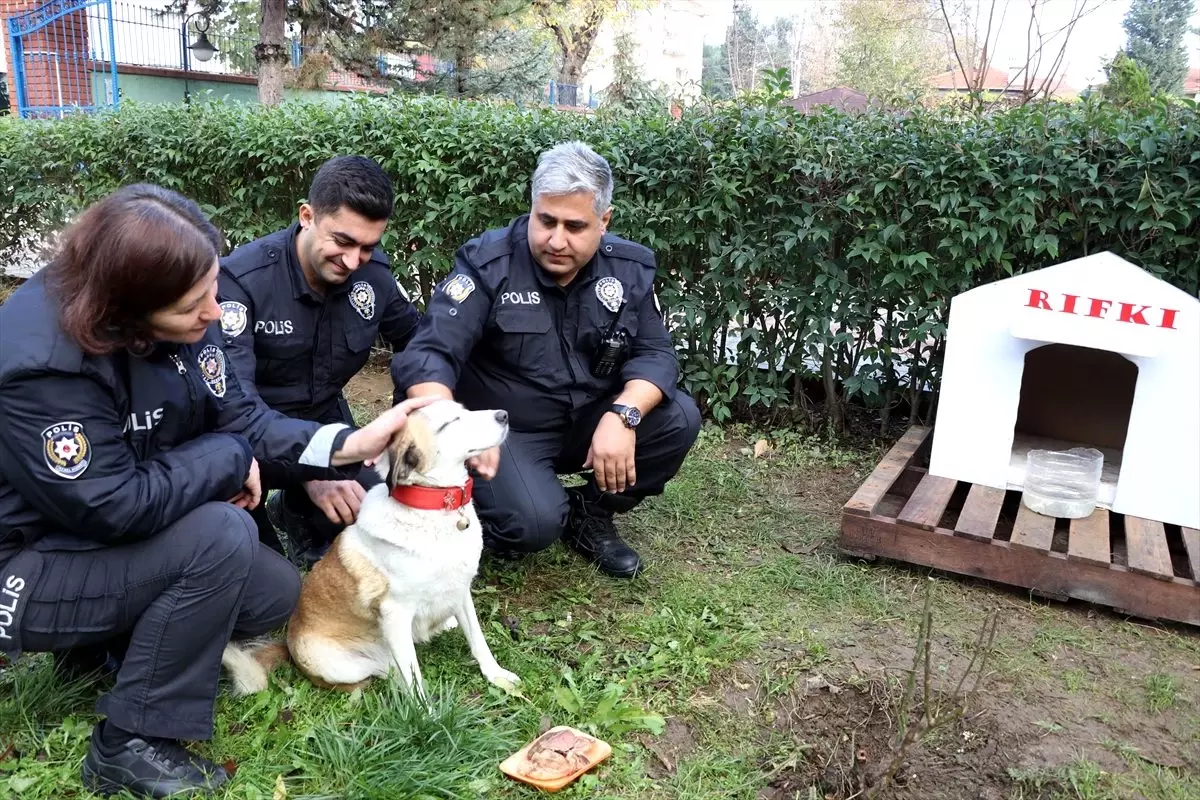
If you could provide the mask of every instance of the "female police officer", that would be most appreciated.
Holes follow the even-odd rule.
[[[7,652],[64,650],[126,636],[128,644],[114,687],[96,705],[104,719],[93,732],[82,770],[88,788],[157,797],[181,790],[211,790],[228,780],[224,771],[179,743],[211,737],[222,650],[229,639],[263,634],[286,621],[298,596],[299,577],[292,565],[257,542],[256,527],[246,511],[260,501],[260,477],[337,478],[339,469],[377,457],[415,404],[401,403],[360,430],[288,419],[242,393],[220,347],[216,295],[220,236],[193,202],[158,186],[133,184],[88,208],[65,236],[61,248],[45,269],[19,289],[0,310],[0,648]]]

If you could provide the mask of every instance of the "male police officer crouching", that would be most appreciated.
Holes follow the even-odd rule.
[[[617,534],[611,517],[660,492],[680,468],[698,433],[701,418],[692,399],[676,388],[679,365],[654,294],[655,259],[647,248],[606,233],[611,216],[612,175],[607,161],[581,142],[570,142],[541,154],[533,177],[531,213],[471,241],[458,251],[453,271],[435,291],[417,333],[405,352],[392,359],[392,374],[399,395],[451,395],[470,408],[502,408],[508,411],[512,431],[505,445],[478,458],[472,466],[486,479],[474,489],[488,549],[505,554],[539,551],[561,538],[611,576],[632,577],[641,569],[641,559]],[[555,475],[591,468],[593,472],[583,489],[565,490]]]
[[[411,339],[420,315],[395,282],[388,258],[378,246],[393,209],[393,187],[385,172],[372,160],[357,155],[331,158],[317,172],[296,220],[290,227],[241,246],[221,260],[220,294],[225,350],[233,369],[248,391],[256,391],[268,406],[291,417],[325,423],[354,423],[343,389],[369,359],[371,347],[381,333],[396,353]],[[373,469],[363,469],[350,481],[309,481],[265,488],[281,488],[265,504],[266,515],[256,514],[263,540],[274,545],[298,566],[316,561],[344,526],[353,522],[366,491],[381,480]]]
[[[68,658],[86,649],[114,651],[121,662],[113,688],[96,703],[104,719],[94,728],[82,769],[84,784],[107,795],[125,788],[139,796],[163,797],[181,791],[216,789],[229,779],[224,770],[181,744],[210,737],[223,648],[229,640],[267,633],[289,619],[301,584],[296,568],[259,543],[249,514],[261,497],[260,464],[263,477],[338,478],[338,467],[377,458],[413,407],[396,406],[360,430],[289,419],[243,393],[216,336],[218,251],[223,239],[193,202],[159,186],[132,184],[89,207],[67,233],[59,253],[0,308],[0,652],[51,652]]]

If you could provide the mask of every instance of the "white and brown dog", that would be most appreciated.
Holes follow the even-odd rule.
[[[472,501],[472,481],[464,464],[468,459],[502,443],[508,434],[507,412],[494,410],[468,411],[455,401],[439,400],[413,413],[375,467],[386,481],[367,492],[355,523],[345,529],[305,579],[297,606],[287,627],[287,651],[299,670],[318,686],[351,689],[394,671],[424,699],[423,681],[414,646],[443,631],[460,626],[486,680],[509,689],[520,682],[516,675],[500,667],[490,651],[478,621],[471,592],[482,549],[482,531]],[[281,649],[230,644],[223,660],[240,694],[265,689],[269,667],[286,656]]]

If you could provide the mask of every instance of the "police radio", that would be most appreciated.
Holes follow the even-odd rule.
[[[622,300],[595,353],[591,366],[591,371],[594,377],[601,378],[610,376],[622,360],[628,344],[628,337],[624,330],[617,331],[617,325],[627,301]]]

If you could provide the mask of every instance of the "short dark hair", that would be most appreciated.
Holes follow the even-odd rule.
[[[123,187],[87,208],[64,234],[60,246],[46,268],[47,285],[58,304],[61,328],[89,354],[106,355],[124,347],[140,351],[152,344],[147,333],[147,316],[178,301],[212,269],[224,245],[222,236],[195,202],[169,189],[151,184],[134,184]]]
[[[394,192],[392,184],[386,173],[374,160],[361,156],[339,156],[326,161],[316,174],[310,187],[308,202],[318,214],[333,213],[344,207],[372,221],[390,219],[394,206]]]

